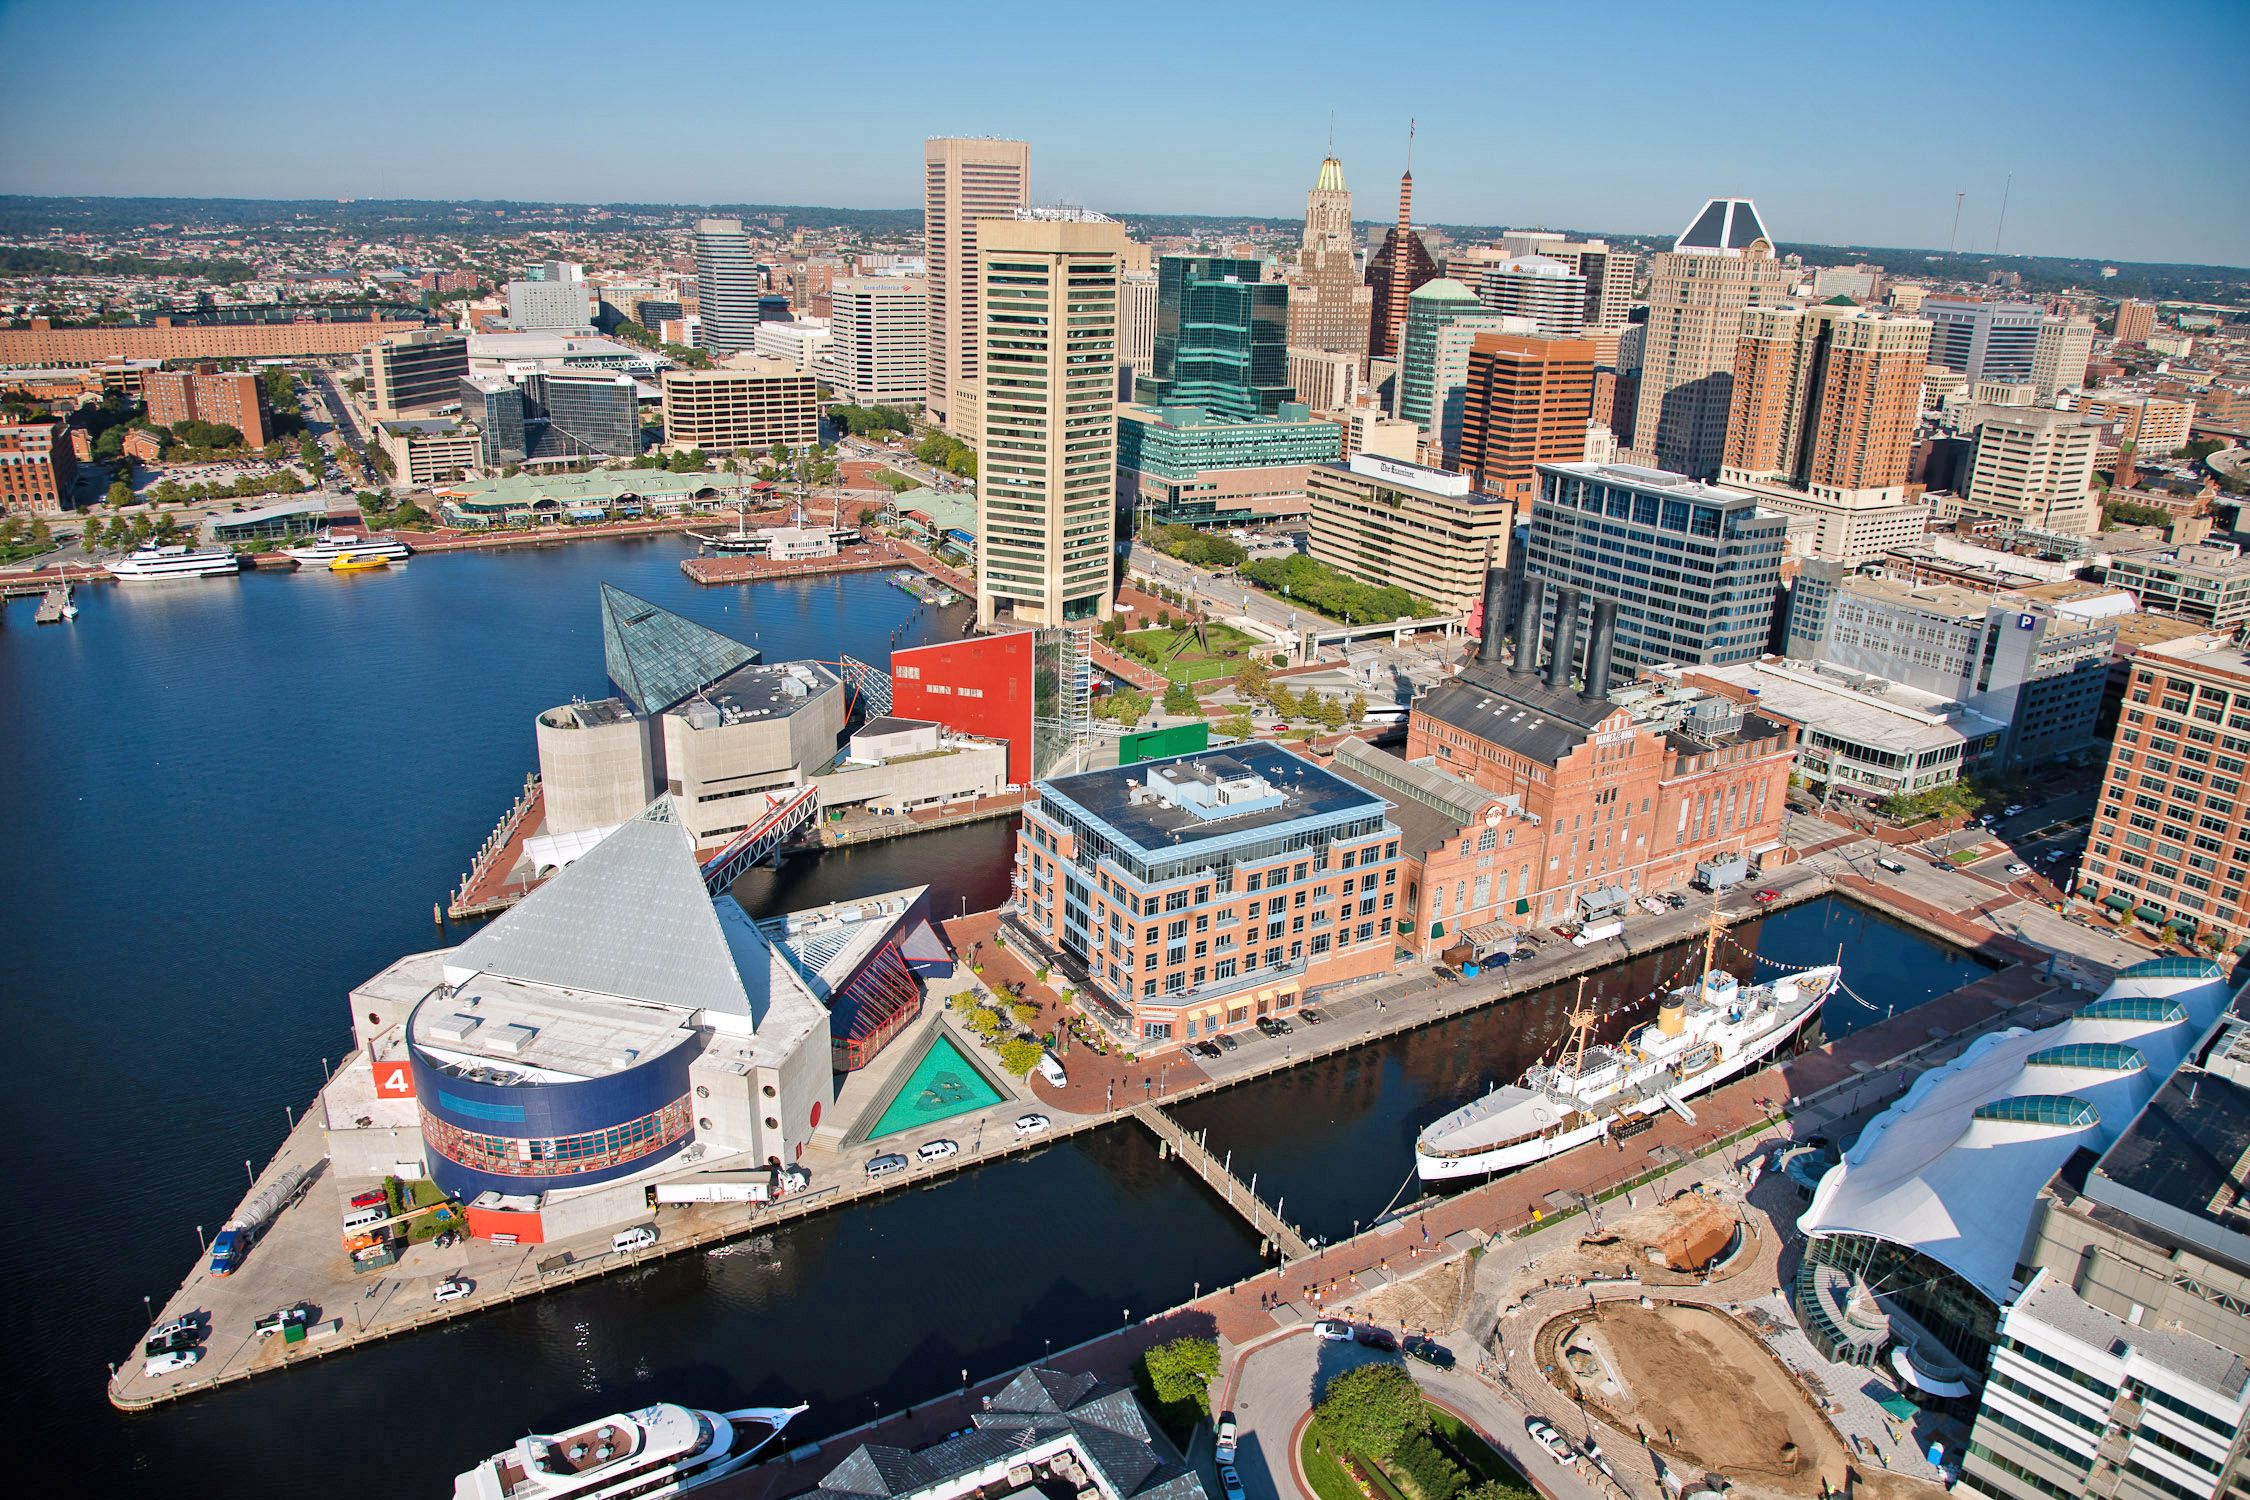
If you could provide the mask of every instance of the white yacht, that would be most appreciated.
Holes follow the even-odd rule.
[[[411,554],[410,548],[397,540],[368,537],[340,537],[324,531],[313,543],[284,549],[287,555],[308,569],[327,568],[340,559],[356,563],[376,559],[392,562],[405,561]]]
[[[139,582],[238,574],[241,561],[233,552],[222,550],[194,550],[184,544],[144,546],[106,565],[112,575],[121,582]]]
[[[807,1407],[755,1408],[719,1413],[660,1402],[635,1411],[604,1417],[557,1435],[530,1435],[457,1477],[454,1500],[622,1500],[683,1494],[743,1469]]]
[[[1516,1085],[1502,1087],[1430,1124],[1416,1140],[1416,1166],[1424,1182],[1480,1178],[1541,1161],[1622,1128],[1629,1131],[1667,1108],[1693,1121],[1686,1100],[1758,1065],[1776,1053],[1814,1018],[1841,976],[1837,964],[1784,973],[1747,989],[1713,961],[1719,929],[1716,913],[1706,941],[1702,977],[1665,995],[1657,1017],[1614,1046],[1588,1043],[1596,1015],[1582,1004],[1573,1008],[1571,1039],[1558,1062],[1534,1065]]]

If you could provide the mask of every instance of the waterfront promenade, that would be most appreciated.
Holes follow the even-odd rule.
[[[1705,917],[1688,910],[1636,923],[1630,944],[1577,949],[1554,943],[1498,974],[1448,984],[1424,972],[1374,979],[1318,998],[1331,1020],[1281,1039],[1250,1036],[1220,1060],[1197,1062],[1176,1049],[1149,1058],[1079,1046],[1068,1051],[1070,1083],[1059,1090],[1036,1078],[1025,1089],[1056,1115],[1054,1133],[1024,1142],[1005,1127],[1023,1099],[947,1123],[964,1145],[959,1156],[888,1181],[868,1182],[863,1164],[879,1148],[861,1144],[806,1154],[816,1190],[765,1208],[723,1204],[667,1213],[659,1246],[632,1256],[612,1255],[605,1234],[534,1250],[470,1243],[446,1252],[415,1246],[401,1264],[366,1282],[344,1271],[335,1236],[339,1188],[317,1178],[301,1206],[286,1213],[235,1278],[211,1279],[200,1264],[156,1319],[198,1309],[215,1314],[207,1364],[182,1377],[144,1378],[131,1358],[110,1388],[115,1405],[137,1407],[161,1402],[659,1257],[706,1247],[880,1193],[916,1186],[1079,1131],[1108,1126],[1139,1105],[1189,1098],[1495,1003],[1699,934]],[[1534,1220],[1556,1210],[1545,1196],[1566,1186],[1596,1192],[1645,1171],[1644,1154],[1660,1146],[1683,1152],[1753,1122],[1739,1085],[1697,1099],[1695,1125],[1668,1116],[1636,1141],[1633,1154],[1602,1143],[1494,1184],[1458,1229],[1515,1215]],[[1953,1034],[2038,990],[2041,951],[1882,885],[1850,884],[1851,893],[2012,966],[1906,1015],[1907,1035]],[[1805,1094],[1886,1062],[1889,1029],[1878,1027],[1763,1076],[1759,1098]],[[1030,994],[1043,993],[1015,954],[992,940],[996,915],[982,912],[946,924],[964,963],[956,983],[1005,984],[1013,971]],[[329,1331],[295,1347],[246,1340],[249,1320],[299,1300],[315,1302]],[[1815,898],[1842,882],[1816,861],[1801,861],[1773,878],[1786,904]],[[441,1305],[429,1301],[437,1279],[465,1274],[478,1284],[470,1299]],[[1307,1298],[1326,1299],[1315,1281],[1303,1281],[1282,1298],[1303,1317]],[[1351,1242],[1373,1250],[1376,1273],[1386,1274],[1384,1230]],[[1336,1247],[1319,1250],[1315,1260],[1363,1276]],[[1208,1309],[1223,1329],[1246,1310],[1220,1301]],[[1461,1216],[1465,1196],[1442,1202],[1433,1212]],[[303,1150],[307,1125],[300,1123],[288,1149]],[[1766,910],[1744,902],[1732,911],[1737,918]],[[1554,1187],[1541,1186],[1548,1171],[1560,1173]]]

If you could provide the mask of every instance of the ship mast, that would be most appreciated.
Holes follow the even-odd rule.
[[[1562,1062],[1562,1067],[1575,1077],[1581,1072],[1587,1042],[1596,1019],[1594,1014],[1584,1003],[1585,976],[1580,976],[1577,981],[1577,988],[1572,1007],[1567,1018],[1572,1029],[1571,1045]]]
[[[1710,977],[1715,965],[1717,944],[1724,927],[1719,905],[1718,894],[1713,892],[1704,946],[1703,970],[1698,982],[1698,993],[1708,998],[1710,986]]]

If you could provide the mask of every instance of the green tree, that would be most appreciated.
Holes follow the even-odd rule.
[[[1267,686],[1265,696],[1273,711],[1284,718],[1292,716],[1301,711],[1300,699],[1283,683],[1273,682]]]
[[[1331,1380],[1315,1414],[1328,1433],[1347,1451],[1378,1461],[1389,1457],[1408,1439],[1428,1429],[1431,1415],[1420,1391],[1403,1367],[1392,1364],[1369,1364],[1345,1372]]]
[[[133,504],[133,492],[129,484],[120,479],[112,482],[105,493],[105,502],[113,508]]]
[[[1039,1063],[1044,1050],[1037,1041],[1016,1037],[1002,1042],[997,1049],[1002,1068],[1013,1076],[1023,1077]]]
[[[1369,710],[1369,704],[1364,695],[1354,692],[1345,708],[1349,723],[1357,724],[1364,722]]]
[[[1340,700],[1323,695],[1318,697],[1316,710],[1319,721],[1324,727],[1331,729],[1341,728],[1347,721],[1346,709]]]
[[[131,518],[130,529],[131,539],[137,543],[146,542],[152,536],[153,526],[147,513],[138,513]]]
[[[268,366],[263,371],[261,377],[269,405],[277,412],[295,409],[297,389],[296,379],[290,371],[281,366]]]
[[[1269,670],[1262,660],[1252,657],[1244,661],[1236,675],[1237,688],[1245,698],[1254,699],[1263,697],[1267,692],[1270,680]]]
[[[1220,1357],[1216,1340],[1183,1336],[1153,1347],[1140,1356],[1140,1371],[1157,1403],[1165,1406],[1193,1402],[1207,1411],[1210,1387],[1220,1371]]]
[[[1177,716],[1191,716],[1199,713],[1200,705],[1195,695],[1186,684],[1174,682],[1167,688],[1163,701],[1164,712]]]
[[[53,535],[48,521],[42,517],[35,517],[31,522],[29,540],[38,551],[45,551],[53,547]]]
[[[1236,739],[1246,739],[1253,733],[1253,727],[1251,717],[1247,711],[1236,711],[1221,720],[1218,727],[1222,733]]]

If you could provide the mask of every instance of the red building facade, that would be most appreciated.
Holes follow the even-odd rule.
[[[892,654],[892,714],[901,718],[931,721],[957,732],[1009,743],[1008,780],[1021,787],[1033,781],[1034,635],[1019,631],[896,651]]]

